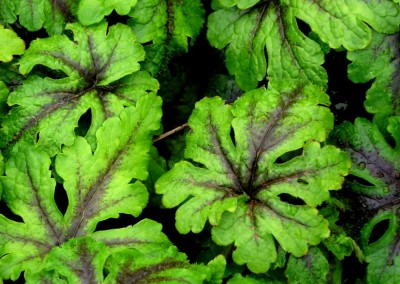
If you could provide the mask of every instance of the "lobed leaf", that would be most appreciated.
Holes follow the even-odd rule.
[[[327,278],[329,271],[329,265],[328,261],[318,247],[312,247],[304,257],[297,258],[292,255],[289,258],[287,266],[285,273],[288,279],[288,283],[319,283],[323,284],[328,282]]]
[[[19,23],[30,31],[36,31],[44,28],[49,35],[58,35],[63,33],[65,28],[66,24],[78,21],[82,24],[86,26],[99,23],[113,11],[120,15],[127,15],[131,9],[136,4],[137,0],[112,1],[96,0],[69,0],[65,1],[35,0],[31,1],[27,0],[0,0],[0,19],[4,19],[5,23],[14,23],[18,17]]]
[[[339,220],[339,213],[337,209],[331,204],[325,207],[320,210],[320,213],[329,221],[329,225],[331,232],[330,236],[326,239],[322,241],[325,247],[335,256],[337,260],[342,260],[346,257],[351,255],[354,252],[359,261],[363,262],[365,258],[363,254],[361,249],[353,239],[347,236],[346,232],[343,228],[336,224]],[[334,200],[332,197],[330,201]]]
[[[394,284],[400,281],[400,244],[399,223],[400,223],[398,206],[392,209],[380,212],[362,228],[361,235],[361,239],[366,257],[366,262],[368,263],[367,272],[367,279],[368,283],[375,283],[379,284],[383,283]],[[379,238],[379,239],[371,243],[370,240],[373,230],[379,223],[384,221],[388,221],[388,227]]]
[[[179,206],[176,213],[176,227],[180,233],[201,232],[207,220],[213,225],[212,233],[214,241],[220,245],[235,244],[236,249],[233,254],[234,261],[239,264],[246,263],[250,270],[258,273],[267,271],[271,263],[277,259],[274,239],[287,251],[298,257],[307,253],[308,244],[317,244],[329,235],[328,222],[320,215],[315,207],[329,198],[329,190],[339,189],[350,165],[346,154],[331,146],[321,148],[318,142],[326,139],[326,134],[333,127],[332,115],[326,107],[329,103],[328,97],[313,86],[294,87],[291,81],[292,85],[280,83],[274,85],[270,84],[268,90],[261,88],[247,93],[230,105],[225,105],[220,98],[210,98],[199,101],[189,120],[191,132],[187,137],[185,157],[188,161],[179,162],[156,182],[156,192],[163,195],[163,204],[169,208]],[[287,153],[304,148],[303,154],[289,159],[283,158]],[[301,200],[300,204],[296,204],[295,200]]]
[[[275,79],[302,79],[326,88],[327,80],[327,75],[324,69],[320,66],[323,62],[323,52],[318,44],[303,34],[298,28],[297,18],[308,24],[313,32],[317,33],[321,40],[333,48],[343,47],[349,50],[361,49],[367,46],[371,38],[371,30],[369,25],[379,32],[392,33],[398,31],[400,22],[400,6],[391,0],[380,1],[376,0],[372,1],[357,0],[345,1],[318,1],[280,0],[268,1],[264,0],[238,1],[214,0],[213,7],[216,11],[211,14],[209,18],[207,36],[211,44],[218,49],[226,48],[226,62],[229,72],[235,76],[239,86],[245,90],[254,89],[265,77]]]
[[[351,80],[356,83],[365,83],[369,81],[374,80],[371,87],[366,94],[366,100],[364,104],[367,111],[374,115],[374,119],[378,124],[382,131],[386,131],[387,119],[391,116],[400,114],[400,98],[399,94],[400,88],[399,84],[400,78],[400,54],[398,48],[400,42],[399,33],[391,35],[386,35],[375,32],[373,32],[371,41],[365,49],[348,52],[347,58],[353,62],[348,67],[348,75]]]
[[[372,212],[376,212],[381,209],[387,209],[399,204],[400,186],[400,137],[399,133],[400,125],[400,117],[396,116],[389,119],[388,131],[392,136],[395,142],[395,147],[391,146],[380,131],[377,125],[362,118],[356,118],[354,125],[347,122],[336,129],[335,138],[338,144],[342,146],[350,155],[352,162],[352,166],[350,170],[350,174],[359,178],[359,181],[354,181],[350,183],[351,188],[358,194],[361,202],[366,209]]]
[[[288,282],[282,279],[276,279],[263,275],[254,275],[242,276],[241,274],[237,273],[226,283],[231,284],[261,284],[265,283],[274,284],[281,284],[286,283]]]
[[[24,53],[25,49],[25,42],[20,38],[18,36],[13,30],[9,29],[4,29],[4,28],[0,23],[0,61],[7,62],[11,61],[13,59],[13,55],[20,55]]]
[[[382,1],[378,0],[367,1],[363,0],[356,0],[325,1],[319,2],[311,1],[289,0],[282,0],[282,2],[288,5],[293,9],[296,16],[310,25],[311,29],[318,34],[323,41],[329,44],[331,48],[338,48],[342,46],[348,50],[354,50],[366,47],[370,41],[371,37],[371,30],[370,26],[376,31],[384,33],[393,33],[399,30],[400,18],[400,6],[396,4],[391,0],[386,0]]]
[[[149,92],[155,92],[158,88],[158,83],[146,73],[138,72],[140,66],[138,62],[144,58],[144,49],[135,41],[135,37],[129,27],[121,24],[114,25],[108,29],[104,22],[97,25],[86,28],[78,24],[68,24],[67,28],[74,32],[75,41],[71,41],[66,35],[56,36],[35,40],[20,61],[20,72],[26,74],[39,64],[54,70],[62,71],[66,76],[61,75],[62,78],[42,78],[35,76],[29,76],[19,88],[9,96],[8,104],[13,107],[3,122],[1,142],[1,147],[10,147],[22,140],[31,141],[37,139],[37,143],[51,155],[57,153],[62,145],[72,145],[75,137],[74,130],[83,114],[90,109],[91,113],[91,124],[87,134],[90,144],[95,147],[94,134],[106,118],[120,113],[124,107],[134,105],[137,99]]]
[[[295,19],[295,15],[287,6],[279,5],[273,1],[260,1],[255,6],[243,10],[236,7],[218,10],[210,15],[208,23],[208,31],[207,36],[211,44],[218,49],[226,48],[226,64],[230,73],[234,74],[239,86],[245,90],[250,90],[255,88],[259,82],[265,78],[267,73],[269,78],[277,80],[296,79],[303,79],[326,88],[327,74],[321,66],[323,62],[323,54],[318,44],[304,36],[299,30]]]
[[[65,148],[55,159],[56,174],[63,180],[68,199],[68,205],[65,215],[61,213],[54,200],[55,188],[56,183],[49,169],[51,161],[49,155],[30,144],[22,143],[16,146],[6,164],[6,176],[0,178],[3,194],[3,199],[12,212],[22,218],[22,222],[13,221],[0,214],[0,277],[16,279],[23,270],[29,275],[39,271],[45,266],[46,258],[54,248],[76,238],[90,236],[97,238],[110,247],[126,247],[135,243],[135,236],[123,232],[107,231],[103,233],[93,233],[99,222],[111,218],[116,218],[122,213],[138,216],[147,204],[148,193],[141,181],[147,179],[147,167],[153,132],[159,128],[161,113],[161,100],[153,94],[139,99],[136,107],[128,107],[117,117],[109,118],[97,132],[98,145],[94,154],[87,141],[81,137],[77,138],[74,145]],[[67,251],[71,246],[78,250],[80,241],[67,246]],[[71,257],[76,254],[71,247]],[[54,252],[57,256],[63,254]],[[147,234],[144,229],[143,234]]]
[[[130,18],[127,24],[132,28],[140,43],[145,44],[146,55],[146,59],[143,65],[145,70],[149,72],[153,75],[157,74],[162,66],[166,66],[173,55],[180,52],[187,52],[189,43],[194,41],[199,34],[204,22],[204,10],[200,0],[143,0],[138,0],[137,5],[133,8],[129,14]]]
[[[0,0],[0,23],[13,23],[15,22],[17,18],[14,12],[15,8],[14,1],[12,0]]]
[[[144,254],[139,251],[130,250],[115,254],[109,258],[107,265],[110,272],[104,283],[169,283],[220,283],[221,279],[221,269],[223,273],[225,265],[225,259],[220,255],[207,266],[203,265],[192,265],[188,263],[185,255],[178,252],[174,246],[158,254]]]
[[[0,19],[3,18],[6,23],[14,23],[18,18],[18,23],[24,27],[29,31],[37,31],[44,27],[49,35],[57,34],[61,34],[64,30],[65,26],[67,22],[73,22],[75,17],[74,15],[78,1],[73,0],[61,1],[39,0],[0,0]]]
[[[107,1],[103,0],[80,0],[77,10],[77,15],[79,22],[86,26],[98,23],[102,21],[106,15],[110,15],[114,9],[118,15],[127,15],[136,4],[138,0],[110,0]]]

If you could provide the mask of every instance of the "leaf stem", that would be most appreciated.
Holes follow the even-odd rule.
[[[164,133],[157,137],[153,139],[153,142],[156,142],[165,138],[171,135],[176,133],[176,132],[180,131],[188,126],[188,124],[186,123],[173,129],[165,133]]]

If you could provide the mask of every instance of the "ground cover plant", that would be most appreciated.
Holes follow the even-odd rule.
[[[0,280],[9,283],[400,283],[400,4],[398,0],[346,0],[332,1],[292,0],[136,0],[114,1],[91,0],[63,1],[35,0],[0,0]]]

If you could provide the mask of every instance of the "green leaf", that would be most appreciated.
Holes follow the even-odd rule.
[[[5,22],[10,23],[14,23],[17,19],[18,15],[18,23],[24,27],[29,31],[37,31],[44,27],[49,35],[60,34],[64,31],[65,23],[74,21],[74,15],[76,11],[76,7],[79,1],[70,0],[64,1],[36,0],[0,0],[0,19],[4,19]]]
[[[38,272],[28,276],[32,283],[49,282],[54,283],[103,283],[104,279],[103,271],[108,269],[106,262],[115,255],[120,255],[129,250],[136,251],[146,256],[162,258],[166,250],[172,251],[177,250],[171,244],[167,238],[161,231],[161,225],[149,219],[145,219],[134,225],[121,229],[117,229],[95,232],[89,237],[81,237],[71,239],[60,246],[53,248],[49,254],[45,257],[43,264]],[[140,263],[145,260],[134,258],[134,261]]]
[[[78,124],[80,117],[90,109],[91,113],[91,126],[88,132],[87,137],[92,146],[95,146],[94,134],[106,118],[120,113],[124,107],[134,105],[137,99],[158,89],[157,81],[144,72],[138,72],[140,66],[138,61],[144,59],[144,49],[135,41],[135,37],[129,27],[121,24],[114,25],[108,29],[105,22],[86,28],[78,24],[68,24],[67,28],[73,31],[75,42],[64,35],[35,40],[20,61],[20,71],[24,74],[28,73],[38,64],[66,73],[58,76],[63,78],[42,78],[32,75],[25,80],[23,85],[9,96],[8,104],[13,107],[3,123],[1,142],[1,147],[9,147],[21,140],[33,141],[39,132],[38,145],[44,148],[51,156],[60,150],[61,145],[72,145],[75,137],[74,129]]]
[[[63,150],[63,154],[57,155],[55,164],[58,175],[64,180],[64,187],[68,195],[69,205],[63,221],[70,228],[70,234],[81,235],[94,230],[96,225],[100,221],[117,217],[119,213],[124,213],[138,216],[143,208],[147,205],[148,193],[141,182],[129,183],[133,179],[145,180],[148,174],[147,170],[152,132],[158,129],[161,115],[160,107],[161,103],[159,98],[149,96],[144,100],[140,100],[141,105],[137,109],[129,108],[121,114],[121,118],[112,118],[106,121],[97,133],[98,146],[93,156],[89,144],[82,138],[78,137],[74,145]],[[81,198],[90,199],[90,207],[83,209],[81,204],[86,201]],[[97,200],[100,196],[103,196],[104,200]]]
[[[323,62],[323,54],[318,44],[306,36],[299,30],[296,19],[300,19],[308,24],[313,32],[317,33],[320,39],[333,48],[343,47],[349,50],[361,49],[367,46],[371,38],[371,30],[369,25],[379,32],[392,33],[399,30],[400,18],[400,7],[391,0],[377,1],[349,0],[315,2],[310,0],[304,1],[297,0],[261,1],[250,0],[246,1],[214,0],[213,6],[216,11],[210,15],[208,25],[208,39],[213,46],[219,49],[226,48],[226,62],[229,72],[235,76],[239,86],[245,90],[251,90],[266,77],[276,79],[302,79],[326,88],[327,80],[327,75],[324,69],[320,66]]]
[[[10,29],[5,29],[1,24],[0,26],[0,61],[7,62],[11,61],[13,59],[13,55],[20,55],[24,53],[25,49],[25,42],[21,39],[18,36],[14,31]]]
[[[7,102],[9,91],[6,85],[4,82],[0,81],[0,118],[1,120],[8,111]]]
[[[292,255],[289,259],[286,270],[286,275],[288,279],[288,283],[321,283],[319,284],[327,283],[327,278],[329,271],[329,264],[327,260],[321,251],[318,247],[312,247],[304,257],[297,258]]]
[[[199,283],[221,283],[221,277],[215,277],[214,267],[218,266],[223,269],[225,265],[225,259],[221,256],[214,260],[212,264],[208,266],[200,265],[192,265],[188,263],[185,255],[181,253],[174,247],[171,247],[158,254],[145,254],[141,251],[127,250],[110,257],[107,264],[109,270],[109,274],[104,283],[135,283],[139,282],[148,283]]]
[[[274,1],[265,1],[245,10],[234,7],[227,9],[221,9],[211,14],[209,18],[207,36],[211,44],[219,50],[227,46],[226,53],[227,67],[230,73],[234,74],[239,86],[245,90],[255,89],[259,81],[263,80],[267,73],[269,78],[281,80],[292,79],[303,79],[326,88],[327,75],[324,69],[320,66],[324,61],[322,52],[319,45],[302,34],[298,28],[293,11],[285,5],[276,5]]]
[[[228,284],[262,284],[266,283],[271,284],[283,284],[288,282],[286,280],[274,279],[267,276],[252,275],[250,276],[243,276],[240,274],[235,274],[233,278],[229,279]]]
[[[188,51],[188,42],[193,43],[199,34],[204,22],[204,16],[205,12],[203,8],[200,0],[138,0],[137,5],[133,8],[129,14],[130,18],[127,25],[131,26],[140,43],[145,44],[146,55],[146,59],[143,65],[145,70],[150,72],[153,76],[157,74],[162,66],[166,66],[171,57],[179,53]]]
[[[30,31],[34,31],[38,30],[43,27],[45,20],[46,16],[44,10],[44,0],[22,0],[18,1],[14,1],[16,10],[15,14],[19,16],[18,19],[20,24],[25,27]]]
[[[27,283],[103,283],[103,269],[104,263],[109,253],[105,244],[100,242],[95,241],[89,237],[83,237],[81,238],[72,239],[58,247],[54,247],[46,257],[45,262],[41,271],[32,275],[25,275],[25,278],[29,279]]]
[[[115,9],[116,13],[120,15],[127,15],[130,11],[136,4],[138,0],[113,0],[109,1],[101,0],[81,0],[78,7],[77,11],[77,15],[80,22],[84,25],[90,25],[95,24],[100,22]]]
[[[228,245],[234,242],[236,247],[233,256],[236,263],[242,264],[246,263],[252,272],[265,272],[276,259],[276,251],[274,239],[287,251],[299,257],[307,253],[308,244],[317,244],[329,235],[328,222],[320,215],[315,207],[329,198],[329,190],[339,189],[351,163],[346,154],[331,146],[321,147],[317,141],[325,141],[327,132],[333,127],[332,115],[327,107],[329,98],[314,86],[295,87],[293,82],[274,85],[270,83],[268,91],[262,88],[247,93],[230,105],[225,105],[221,99],[216,97],[204,99],[198,103],[189,120],[191,132],[187,137],[185,158],[189,160],[177,163],[173,169],[159,179],[156,184],[156,192],[163,195],[163,204],[169,208],[179,206],[176,215],[176,227],[180,233],[201,232],[207,220],[213,225],[212,233],[214,241],[220,245]],[[289,152],[303,149],[303,153],[285,162],[282,157]],[[230,137],[233,126],[234,140]],[[295,200],[301,200],[300,205],[296,204]]]
[[[161,99],[152,94],[139,99],[136,107],[128,107],[122,112],[120,117],[109,118],[97,132],[98,145],[94,154],[85,138],[78,137],[72,147],[64,147],[63,152],[56,157],[55,164],[56,174],[63,179],[64,188],[68,197],[68,205],[65,215],[61,214],[54,200],[56,181],[51,177],[50,164],[50,157],[43,151],[27,143],[21,143],[15,147],[6,164],[6,176],[0,178],[3,191],[3,199],[12,212],[22,218],[23,222],[17,222],[0,215],[0,277],[16,279],[23,270],[37,272],[43,263],[43,259],[54,248],[71,239],[92,234],[99,222],[111,218],[116,218],[122,213],[138,216],[147,204],[148,193],[141,181],[147,179],[147,167],[153,132],[159,128],[161,113]],[[101,235],[104,240],[108,235],[110,245],[117,245],[118,235],[108,231]]]
[[[296,16],[310,25],[311,29],[318,34],[323,41],[329,44],[331,48],[338,48],[342,46],[348,50],[354,50],[366,47],[370,41],[371,37],[371,30],[370,26],[376,31],[384,33],[393,33],[399,30],[400,18],[400,6],[394,3],[393,0],[374,0],[370,1],[360,0],[346,0],[317,2],[313,1],[287,0],[280,1],[290,6],[293,10]]]
[[[0,23],[4,22],[5,23],[13,23],[15,22],[17,18],[14,12],[15,12],[15,6],[13,2],[13,0],[0,0]]]
[[[399,282],[400,278],[400,238],[399,234],[400,230],[399,226],[400,220],[399,209],[397,207],[390,210],[380,212],[362,228],[361,234],[361,238],[366,257],[366,260],[368,264],[367,271],[367,279],[368,283],[385,284],[394,284]],[[379,223],[384,221],[388,222],[388,228],[380,235],[379,239],[371,243],[370,239],[374,229]]]
[[[360,248],[354,240],[347,235],[345,230],[341,227],[336,224],[337,221],[339,221],[339,213],[337,209],[332,204],[329,205],[321,209],[320,212],[329,222],[331,233],[329,237],[323,241],[324,246],[339,260],[343,260],[345,257],[349,256],[354,252],[360,262],[362,262],[365,258]],[[331,197],[330,202],[335,201]]]
[[[368,112],[374,115],[374,119],[379,125],[381,130],[385,131],[388,117],[394,115],[400,115],[400,100],[399,93],[400,89],[399,85],[400,75],[400,55],[398,48],[400,42],[399,37],[399,33],[391,35],[386,35],[375,32],[373,32],[371,41],[365,49],[349,52],[347,58],[352,61],[348,68],[348,75],[351,80],[356,83],[365,83],[369,81],[374,80],[371,87],[367,92],[366,96],[365,107]]]
[[[400,135],[399,131],[400,127],[400,115],[389,119],[388,131],[392,136],[395,142],[395,147],[392,147],[380,131],[377,125],[362,118],[356,118],[354,125],[347,122],[337,128],[334,135],[338,145],[341,145],[344,150],[348,152],[353,163],[350,172],[350,174],[359,178],[359,181],[354,181],[350,183],[351,188],[359,195],[359,198],[365,209],[372,212],[376,212],[381,209],[387,209],[399,204],[400,180]]]
[[[4,173],[4,162],[3,157],[0,151],[0,175],[2,176]],[[0,186],[0,198],[1,196],[1,184]]]
[[[49,254],[45,257],[44,262],[38,273],[28,274],[28,283],[40,283],[44,282],[59,283],[103,283],[105,277],[103,272],[106,271],[116,263],[113,260],[116,255],[130,255],[133,261],[139,265],[146,265],[147,261],[146,257],[162,259],[166,255],[165,251],[176,252],[176,248],[172,246],[168,239],[161,231],[161,225],[149,219],[145,219],[132,226],[126,228],[95,232],[89,237],[84,237],[74,238],[64,243],[60,246],[53,248]],[[184,254],[178,254],[181,259],[184,259]],[[130,253],[130,251],[138,252],[136,255]],[[191,269],[189,264],[187,269]],[[27,272],[24,273],[26,278]]]

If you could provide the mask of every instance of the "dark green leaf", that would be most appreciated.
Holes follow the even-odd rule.
[[[13,0],[0,0],[0,24],[4,22],[5,23],[13,23],[15,22],[17,18],[14,12],[15,12],[15,6],[13,2]]]
[[[397,207],[390,210],[380,212],[364,226],[361,232],[362,242],[366,257],[366,260],[368,264],[367,273],[367,279],[368,283],[385,284],[395,284],[399,282],[400,278],[400,221],[399,208]],[[387,230],[383,232],[379,239],[372,243],[370,241],[371,234],[375,226],[382,221],[388,221],[388,226]]]
[[[251,276],[243,276],[240,274],[235,274],[233,278],[232,278],[226,283],[231,284],[262,284],[266,283],[271,284],[282,284],[287,283],[287,281],[282,279],[283,280],[271,278],[267,276],[255,276],[257,275]]]
[[[343,147],[349,154],[353,163],[349,173],[361,179],[351,183],[351,188],[360,195],[360,199],[364,207],[371,212],[375,212],[381,209],[386,209],[399,204],[400,186],[400,117],[396,116],[389,119],[388,131],[395,140],[395,146],[394,148],[387,142],[376,124],[372,123],[365,119],[361,118],[356,119],[354,125],[347,122],[337,128],[335,135],[337,143]],[[364,185],[361,180],[365,180]]]
[[[357,0],[323,1],[275,0],[271,1],[261,0],[257,1],[253,0],[216,0],[212,2],[217,11],[211,14],[208,24],[208,37],[212,45],[220,49],[227,47],[226,52],[227,66],[231,74],[234,74],[240,87],[246,90],[252,89],[267,76],[271,79],[303,79],[326,88],[327,76],[324,69],[320,66],[323,62],[323,55],[318,44],[303,34],[298,28],[296,18],[306,22],[322,41],[328,43],[330,47],[335,48],[343,47],[349,50],[361,49],[367,46],[371,38],[371,30],[367,23],[379,32],[392,33],[398,31],[400,22],[400,5],[396,4],[391,0],[380,1],[376,0],[371,1]]]
[[[374,80],[372,86],[367,92],[365,106],[366,110],[375,116],[374,120],[378,123],[382,131],[386,131],[387,121],[389,116],[400,114],[400,53],[399,49],[400,41],[400,34],[386,35],[373,32],[371,41],[365,49],[349,52],[347,58],[352,61],[348,68],[349,78],[356,83],[363,83]]]
[[[263,80],[268,72],[268,78],[281,80],[290,79],[303,79],[326,88],[327,78],[326,71],[320,66],[323,62],[323,54],[318,44],[302,34],[298,28],[293,11],[285,5],[278,5],[273,1],[261,1],[261,3],[245,10],[234,7],[227,9],[221,9],[211,14],[208,24],[208,38],[213,46],[220,49],[226,47],[227,66],[230,73],[235,75],[238,85],[245,90],[250,90],[257,86],[258,81]]]
[[[321,251],[318,247],[312,247],[304,257],[297,258],[292,255],[289,259],[286,270],[286,275],[288,279],[288,283],[317,283],[322,284],[327,283],[327,278],[329,271],[329,264],[327,260]]]
[[[173,55],[182,52],[187,52],[189,43],[194,41],[199,34],[204,22],[204,10],[200,0],[138,0],[137,4],[128,15],[132,18],[127,22],[132,28],[138,38],[138,42],[145,44],[146,55],[146,59],[144,63],[144,69],[154,75],[158,73],[162,65],[166,66]]]

